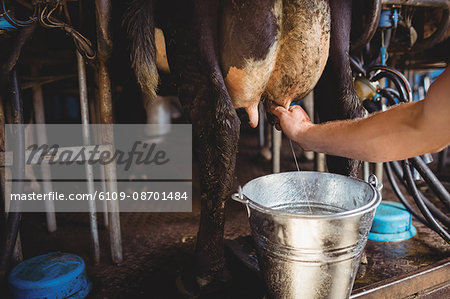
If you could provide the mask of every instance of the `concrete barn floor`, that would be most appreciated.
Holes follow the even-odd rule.
[[[189,261],[193,251],[200,213],[199,202],[199,185],[193,185],[194,202],[192,213],[121,213],[122,238],[124,261],[118,266],[112,264],[110,257],[107,230],[102,225],[102,215],[99,216],[101,251],[101,261],[99,265],[93,265],[90,243],[88,217],[87,213],[65,213],[57,214],[58,230],[53,233],[46,232],[45,215],[41,213],[29,213],[24,215],[21,231],[24,257],[28,258],[52,251],[68,252],[80,255],[86,261],[88,276],[93,282],[93,289],[88,298],[178,298],[174,280],[184,264]],[[236,187],[256,177],[270,173],[271,165],[259,155],[255,130],[243,129],[238,156],[236,174]],[[232,279],[221,298],[263,298],[263,287],[257,279],[240,271],[231,271]],[[242,205],[230,200],[227,205],[226,216],[225,238],[233,239],[250,233],[246,212]],[[288,140],[283,138],[281,166],[282,171],[296,170]],[[386,180],[383,194],[385,200],[396,200]],[[314,163],[302,161],[300,166],[302,170],[312,170]],[[449,257],[448,248],[440,253]],[[194,177],[198,170],[194,164]],[[296,153],[301,154],[298,147]]]

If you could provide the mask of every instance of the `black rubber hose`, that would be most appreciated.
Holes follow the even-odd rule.
[[[383,164],[389,181],[391,185],[393,190],[399,199],[400,201],[407,209],[418,221],[427,226],[431,229],[431,227],[425,219],[417,212],[415,210],[410,204],[405,197],[403,193],[400,189],[396,181],[392,171],[391,164],[393,162],[388,162]]]
[[[448,217],[438,208],[431,202],[426,198],[420,190],[418,190],[419,195],[430,210],[433,215],[446,226],[450,229],[450,218]],[[408,191],[412,194],[409,188],[404,179],[402,168],[397,161],[392,161],[391,163],[390,161],[392,168],[393,166],[394,171],[398,178],[403,184]]]
[[[449,193],[438,179],[420,157],[415,157],[410,159],[412,165],[416,168],[423,178],[428,185],[433,191],[439,199],[446,207],[450,212],[450,195]]]
[[[395,97],[399,99],[399,101],[403,102],[407,102],[409,101],[405,98],[403,98],[399,95],[401,94],[396,90],[392,88],[388,87],[384,88],[384,89],[389,92]]]
[[[441,223],[447,227],[447,229],[450,229],[450,218],[446,215],[430,201],[426,198],[424,194],[419,190],[419,194],[426,205],[430,211]]]
[[[373,81],[377,81],[381,79],[382,78],[387,78],[393,82],[397,90],[399,91],[400,95],[408,99],[408,94],[406,90],[401,83],[400,79],[391,73],[385,72],[383,71],[378,73],[369,80]]]
[[[376,112],[380,110],[380,107],[372,100],[367,99],[362,102],[364,108],[370,113]]]
[[[433,227],[434,231],[438,233],[446,242],[450,244],[450,235],[436,220],[430,212],[419,194],[417,187],[413,179],[409,163],[407,159],[401,162],[402,163],[406,181],[416,203],[418,207],[430,225]]]
[[[393,74],[399,78],[404,86],[408,93],[412,93],[412,89],[409,82],[403,73],[392,67],[383,65],[375,65],[368,69],[368,72],[371,72],[375,70],[380,70],[388,72]]]
[[[366,73],[363,67],[360,62],[357,61],[354,57],[350,56],[349,55],[350,64],[352,69],[360,74],[365,75]]]
[[[409,82],[403,74],[397,70],[391,67],[387,66],[379,65],[374,65],[376,66],[370,67],[367,71],[368,75],[369,74],[374,71],[377,70],[383,71],[389,73],[398,78],[399,81],[406,91],[406,97],[410,102],[412,99],[412,89]],[[397,90],[398,88],[396,84]]]
[[[385,89],[381,89],[377,91],[379,92],[378,93],[387,99],[388,101],[389,106],[397,105],[396,104],[394,97],[390,92]]]
[[[11,86],[11,104],[14,126],[13,125],[14,135],[14,147],[15,149],[13,157],[13,176],[16,180],[12,186],[12,192],[15,194],[22,194],[23,190],[25,175],[25,141],[23,123],[23,119],[22,100],[20,92],[20,87],[16,70],[14,68],[11,72],[10,82]],[[11,255],[16,243],[20,222],[21,213],[19,211],[20,201],[11,201],[10,206],[10,210],[7,221],[5,239],[2,245],[2,249],[0,259],[0,277],[3,277],[8,269]]]
[[[365,28],[364,33],[353,43],[351,43],[350,50],[353,52],[359,50],[366,45],[366,44],[370,42],[377,30],[380,17],[381,13],[381,0],[372,0],[372,5],[370,17],[368,23],[367,28]]]

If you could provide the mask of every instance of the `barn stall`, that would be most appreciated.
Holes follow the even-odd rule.
[[[1,165],[2,191],[1,295],[8,298],[63,298],[74,296],[93,298],[180,298],[184,297],[241,298],[387,298],[396,297],[447,298],[449,289],[449,170],[447,149],[402,161],[382,163],[357,163],[303,150],[272,126],[276,120],[267,110],[267,103],[277,91],[267,74],[258,73],[259,64],[235,81],[224,73],[227,66],[233,71],[251,46],[239,48],[253,28],[283,28],[290,21],[260,22],[265,13],[286,15],[289,7],[308,9],[328,21],[331,27],[319,34],[331,40],[330,57],[319,54],[323,61],[318,74],[295,73],[294,85],[311,86],[297,94],[289,105],[301,105],[315,122],[361,117],[403,102],[423,100],[430,85],[448,64],[449,3],[437,0],[379,1],[310,1],[309,6],[300,1],[274,1],[274,6],[253,2],[200,3],[147,1],[130,3],[102,0],[96,1],[3,1],[0,15],[2,131]],[[215,64],[223,73],[222,83],[232,100],[239,97],[239,88],[250,90],[265,80],[269,95],[260,93],[254,106],[222,106],[223,94],[208,86],[211,69],[201,50],[208,45],[208,34],[216,31],[218,26],[216,50],[228,57]],[[145,164],[123,170],[120,159],[110,163],[95,163],[103,152],[127,150],[136,138],[172,153],[173,167],[153,169]],[[60,207],[56,201],[46,201],[39,207],[30,206],[28,201],[12,201],[12,194],[45,194],[56,196],[73,189],[72,194],[104,194],[96,203]],[[188,207],[146,204],[132,205],[153,193],[176,191],[183,187],[190,199]],[[50,160],[62,161],[63,151],[75,152],[99,147],[97,156],[74,158],[79,167],[59,169]],[[56,139],[63,147],[42,154],[44,162],[31,159],[33,144],[51,144]],[[275,58],[273,69],[287,76],[286,63],[278,67],[278,54],[267,52]],[[274,206],[295,199],[301,204],[292,210]],[[342,112],[340,107],[351,100],[358,108]],[[262,47],[271,34],[259,36],[257,47]],[[297,46],[286,42],[278,47],[278,52]],[[312,52],[296,61],[313,61]],[[301,38],[314,40],[314,33],[309,32]],[[149,80],[142,66],[157,79]],[[341,28],[339,37],[334,37],[333,28]],[[347,76],[332,69],[349,70]],[[317,10],[322,2],[330,6]],[[199,55],[193,64],[190,55]],[[351,175],[356,179],[327,172]],[[192,66],[199,67],[189,77]],[[337,43],[345,49],[332,47]]]

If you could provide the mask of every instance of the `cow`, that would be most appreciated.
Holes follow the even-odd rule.
[[[351,0],[163,0],[135,0],[130,3],[125,19],[130,43],[131,61],[139,84],[144,94],[155,99],[158,83],[157,56],[161,56],[155,44],[155,28],[160,29],[164,37],[168,67],[176,84],[179,98],[185,114],[192,124],[193,132],[194,154],[200,157],[199,162],[201,190],[201,215],[193,264],[181,278],[181,288],[189,294],[197,294],[222,279],[224,275],[224,260],[223,243],[225,203],[231,192],[241,122],[236,113],[236,108],[244,108],[248,115],[249,123],[254,128],[258,123],[258,103],[262,101],[288,107],[293,100],[305,97],[317,84],[316,95],[317,109],[321,121],[359,117],[363,115],[354,88],[348,53],[350,44]],[[330,171],[349,175],[355,174],[357,164],[353,161],[337,157],[328,157],[328,167]]]

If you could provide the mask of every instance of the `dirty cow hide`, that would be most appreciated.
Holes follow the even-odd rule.
[[[263,99],[288,107],[293,100],[304,96],[313,89],[325,68],[321,86],[327,85],[327,93],[319,93],[318,110],[321,121],[359,116],[359,110],[353,86],[348,56],[351,6],[351,0],[334,1],[330,3],[326,0],[221,0],[135,0],[130,5],[126,19],[132,64],[142,91],[151,98],[155,98],[158,81],[156,60],[167,56],[168,66],[178,89],[178,94],[184,110],[193,127],[194,153],[200,157],[201,203],[202,211],[194,261],[190,276],[184,279],[184,286],[194,293],[211,282],[220,280],[223,276],[224,263],[223,248],[224,206],[232,185],[239,133],[240,121],[235,112],[235,108],[245,108],[249,116],[250,125],[254,127],[258,124],[257,104]],[[333,158],[328,162],[331,171],[349,174],[353,171],[352,163],[342,158]],[[156,53],[155,38],[155,27],[161,30],[164,37],[166,54]]]

